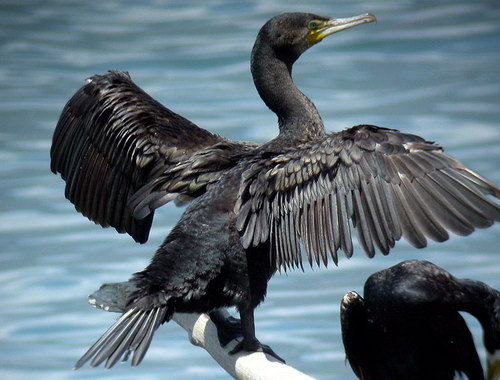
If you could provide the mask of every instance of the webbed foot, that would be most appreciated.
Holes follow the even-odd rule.
[[[229,353],[233,355],[241,351],[258,352],[262,352],[272,356],[281,362],[286,363],[284,359],[283,359],[278,355],[267,345],[262,344],[256,339],[252,340],[244,339],[238,343]]]

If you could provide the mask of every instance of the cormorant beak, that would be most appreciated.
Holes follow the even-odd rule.
[[[311,46],[321,41],[326,37],[330,35],[338,32],[361,24],[375,22],[377,21],[376,17],[369,13],[364,14],[352,17],[346,18],[331,19],[327,21],[314,21],[309,24],[310,31],[306,38],[310,46]]]

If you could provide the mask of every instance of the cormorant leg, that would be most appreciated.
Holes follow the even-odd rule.
[[[281,362],[285,363],[285,361],[278,355],[267,345],[261,344],[257,339],[255,335],[254,314],[253,308],[246,308],[240,309],[241,325],[242,330],[243,334],[243,340],[239,342],[230,352],[230,354],[235,354],[243,350],[251,352],[263,352],[270,355],[274,357]]]
[[[231,316],[226,317],[222,314],[220,310],[215,310],[209,313],[209,317],[215,325],[217,329],[217,333],[219,341],[222,347],[225,347],[228,343],[237,338],[243,337],[243,333],[241,323],[241,321]]]

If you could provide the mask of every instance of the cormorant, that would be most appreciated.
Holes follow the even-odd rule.
[[[458,373],[464,374],[471,380],[484,380],[484,373],[470,332],[459,311],[468,312],[478,319],[483,329],[484,344],[488,355],[488,379],[497,379],[500,374],[500,292],[481,282],[467,279],[457,279],[441,268],[427,261],[412,260],[404,262],[371,275],[364,285],[364,299],[355,292],[348,292],[341,302],[341,314],[342,334],[347,358],[358,378],[366,380],[386,379],[451,380]]]
[[[259,31],[251,56],[251,70],[256,87],[263,101],[278,116],[279,136],[264,145],[233,142],[205,130],[164,107],[133,83],[128,74],[116,71],[91,77],[66,104],[54,133],[51,154],[51,169],[66,181],[65,195],[83,215],[104,227],[111,226],[120,232],[126,232],[141,244],[147,240],[155,209],[170,201],[192,202],[154,256],[149,267],[134,276],[140,288],[130,300],[129,309],[77,363],[77,368],[93,357],[92,366],[107,360],[106,366],[110,367],[125,354],[133,353],[132,366],[140,363],[158,326],[169,320],[174,312],[206,312],[228,306],[237,306],[241,319],[243,341],[233,350],[264,351],[273,354],[270,348],[259,343],[255,336],[254,309],[265,297],[268,281],[276,270],[301,266],[301,244],[310,262],[327,263],[329,255],[336,264],[339,248],[350,258],[353,251],[350,223],[355,227],[363,250],[372,258],[376,247],[385,255],[402,236],[417,248],[425,247],[428,238],[438,241],[448,240],[448,231],[467,236],[477,227],[484,229],[500,218],[500,207],[486,196],[500,197],[500,189],[443,152],[441,147],[416,136],[369,125],[360,125],[338,133],[327,134],[317,108],[295,85],[291,77],[292,66],[303,52],[333,33],[376,20],[370,13],[350,18],[333,19],[306,13],[285,13],[269,20]]]

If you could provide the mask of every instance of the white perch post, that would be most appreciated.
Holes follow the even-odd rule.
[[[234,378],[240,380],[313,380],[315,379],[291,367],[264,353],[253,353],[243,352],[233,355],[228,354],[237,343],[235,339],[225,347],[221,347],[217,334],[217,328],[206,314],[175,313],[172,319],[178,324],[185,329],[192,344],[204,348],[219,364],[225,370]],[[129,294],[136,289],[134,283],[130,282],[107,284],[102,285],[100,289],[88,297],[89,303],[96,308],[112,312],[123,312]],[[223,310],[224,316],[229,316],[228,312]]]

